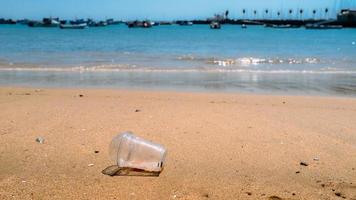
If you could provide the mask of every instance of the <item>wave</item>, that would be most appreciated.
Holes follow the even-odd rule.
[[[311,57],[301,58],[267,58],[247,57],[243,57],[234,59],[230,58],[220,59],[222,58],[197,58],[191,55],[184,55],[186,56],[182,56],[178,57],[179,60],[188,61],[203,61],[207,64],[211,64],[224,67],[231,66],[235,66],[235,65],[244,67],[260,65],[261,64],[268,64],[272,65],[281,64],[286,64],[290,65],[295,64],[318,64],[323,62],[318,58]]]

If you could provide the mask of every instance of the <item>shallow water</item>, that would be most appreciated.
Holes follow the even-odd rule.
[[[356,95],[356,29],[328,30],[280,29],[265,28],[261,26],[250,26],[245,30],[236,25],[226,25],[220,30],[211,30],[205,25],[183,26],[160,26],[149,29],[129,29],[123,25],[118,25],[101,28],[90,28],[82,30],[63,30],[55,28],[31,28],[20,25],[1,25],[0,30],[0,85],[7,85],[70,87],[112,87],[154,89],[163,89],[203,91],[221,91],[263,93],[292,94],[343,95],[352,96]]]

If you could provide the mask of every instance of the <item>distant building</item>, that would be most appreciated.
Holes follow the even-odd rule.
[[[356,10],[347,9],[343,9],[337,16],[337,21],[344,26],[349,27],[355,27],[356,25]]]

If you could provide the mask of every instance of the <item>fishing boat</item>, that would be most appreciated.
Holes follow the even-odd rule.
[[[84,29],[88,27],[87,24],[88,23],[84,23],[80,24],[61,24],[60,27],[62,29]]]
[[[152,27],[152,23],[148,20],[143,21],[139,21],[135,20],[137,21],[129,22],[126,23],[129,28],[150,28]]]
[[[28,22],[28,26],[31,27],[46,27],[48,28],[53,27],[57,27],[61,24],[60,23],[58,18],[43,18],[43,20],[41,21],[32,21]]]
[[[211,22],[210,24],[210,28],[213,29],[220,29],[221,28],[221,24],[218,22]]]

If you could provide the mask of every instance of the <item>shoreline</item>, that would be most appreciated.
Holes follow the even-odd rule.
[[[208,93],[132,90],[64,88],[0,87],[0,109],[4,117],[0,117],[0,199],[208,199],[338,199],[343,196],[349,199],[356,199],[356,123],[356,99],[344,97],[286,96],[217,93]],[[118,133],[129,130],[142,137],[164,145],[168,150],[165,168],[158,178],[136,177],[109,177],[101,174],[101,170],[113,164],[108,155],[108,147],[111,139]],[[40,136],[44,138],[44,144],[37,143],[35,139]],[[304,161],[308,166],[301,165]]]
[[[227,97],[230,96],[244,96],[252,98],[264,97],[266,98],[270,97],[283,98],[283,97],[290,98],[302,98],[309,99],[307,98],[327,99],[331,100],[336,99],[352,100],[356,100],[356,94],[354,95],[321,94],[311,94],[295,93],[269,92],[252,92],[240,91],[222,90],[224,91],[212,90],[186,89],[186,90],[170,88],[135,88],[123,87],[87,86],[77,86],[79,87],[71,86],[50,86],[46,87],[42,86],[35,87],[37,86],[9,85],[0,85],[0,90],[29,90],[34,92],[38,90],[39,91],[45,90],[74,92],[75,91],[85,91],[100,92],[102,93],[107,92],[140,93],[167,94],[196,95],[218,95]]]

